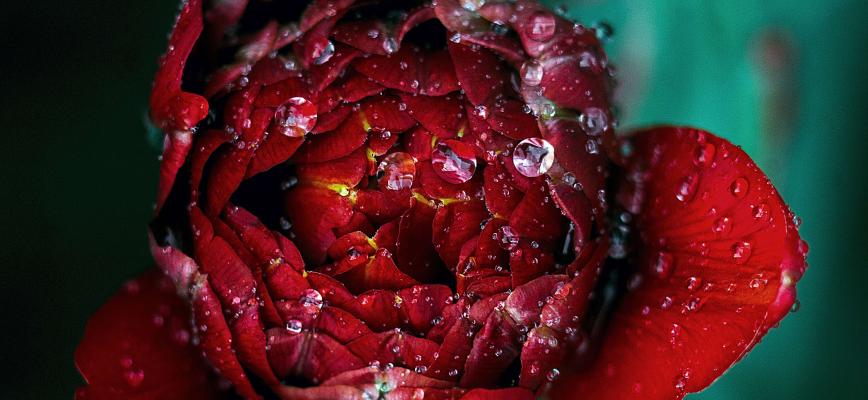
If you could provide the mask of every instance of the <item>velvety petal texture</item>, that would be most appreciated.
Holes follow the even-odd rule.
[[[81,398],[176,398],[387,399],[678,398],[707,386],[750,349],[792,307],[806,252],[792,215],[765,176],[740,149],[711,134],[696,129],[663,127],[619,137],[610,104],[613,74],[596,32],[528,0],[352,1],[229,0],[212,2],[184,1],[151,95],[151,121],[165,133],[156,212],[149,229],[151,250],[159,269],[130,284],[92,318],[75,359],[88,384],[76,394]]]

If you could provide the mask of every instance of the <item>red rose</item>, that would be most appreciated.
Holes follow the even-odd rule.
[[[90,320],[75,360],[88,385],[76,392],[76,398],[213,398],[237,395],[246,398],[323,399],[508,398],[675,399],[704,388],[741,357],[792,308],[807,249],[791,213],[769,181],[742,150],[711,134],[692,128],[662,127],[617,137],[610,107],[610,68],[595,30],[575,24],[531,1],[438,0],[433,2],[321,0],[305,6],[292,1],[186,0],[157,73],[151,98],[151,120],[166,133],[155,218],[150,229],[154,257],[163,273],[150,272],[129,283]]]

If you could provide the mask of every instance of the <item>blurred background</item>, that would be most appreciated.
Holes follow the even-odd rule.
[[[618,103],[623,127],[662,122],[693,125],[713,131],[739,144],[760,164],[804,223],[800,231],[810,244],[809,270],[798,286],[802,309],[786,318],[757,348],[708,389],[689,400],[859,398],[868,377],[868,216],[868,159],[868,68],[866,2],[861,0],[729,0],[574,0],[561,10],[580,22],[607,21],[616,32],[607,47],[619,73]],[[177,6],[177,0],[60,2],[62,1],[5,2],[0,8],[0,122],[3,129],[0,210],[0,299],[2,319],[0,355],[0,399],[67,399],[81,382],[72,364],[72,354],[88,317],[124,282],[150,266],[145,227],[156,188],[157,154],[144,125],[150,83]]]

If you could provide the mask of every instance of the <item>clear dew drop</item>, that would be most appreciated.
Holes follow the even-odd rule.
[[[335,47],[332,41],[327,41],[326,43],[314,58],[313,63],[316,65],[321,65],[327,62],[331,59],[335,52]]]
[[[392,54],[396,52],[400,46],[395,38],[389,37],[384,40],[382,45],[384,50],[387,54]]]
[[[408,189],[412,187],[416,171],[415,160],[410,154],[403,152],[397,152],[389,154],[379,164],[377,172],[379,187],[394,191]]]
[[[715,146],[710,143],[705,143],[697,146],[694,152],[694,164],[701,167],[709,167],[713,163],[716,150]]]
[[[463,8],[469,11],[476,11],[480,8],[485,5],[486,0],[461,0],[460,3]]]
[[[698,184],[699,179],[697,173],[691,173],[683,178],[677,189],[676,196],[675,194],[676,199],[682,202],[686,202],[691,200],[695,194]]]
[[[743,264],[747,262],[751,255],[752,249],[751,243],[746,241],[738,241],[732,245],[731,249],[732,253],[732,257],[736,264]]]
[[[579,123],[586,134],[590,136],[597,136],[603,133],[607,129],[609,124],[607,115],[605,111],[595,107],[590,107],[583,110],[578,119]]]
[[[549,381],[553,381],[557,379],[560,375],[560,371],[556,368],[552,368],[546,375],[546,379]]]
[[[140,386],[143,383],[145,376],[144,370],[137,368],[134,369],[126,370],[123,374],[124,381],[131,387],[135,388]]]
[[[672,274],[674,267],[674,259],[672,255],[667,252],[662,251],[657,253],[658,254],[654,264],[654,271],[657,276],[662,279],[668,278]]]
[[[698,277],[694,276],[692,276],[687,279],[687,283],[686,286],[689,291],[695,291],[699,289],[702,284],[702,279]]]
[[[278,108],[275,112],[275,130],[279,133],[289,137],[301,137],[312,130],[316,123],[317,119],[317,109],[315,104],[302,97],[293,97],[284,105]]]
[[[320,292],[316,290],[311,288],[304,291],[299,301],[303,308],[306,313],[311,314],[317,314],[321,309],[323,305],[323,298]]]
[[[533,86],[538,86],[541,82],[543,78],[544,71],[542,65],[536,60],[531,59],[525,62],[521,67],[520,73],[521,79],[526,85]]]
[[[435,172],[441,178],[450,183],[457,184],[466,182],[472,178],[477,168],[477,162],[473,150],[469,145],[453,140],[437,143],[431,155],[431,162]]]
[[[767,203],[761,203],[752,207],[753,217],[759,221],[764,222],[769,221],[770,217],[770,208]]]
[[[539,42],[547,41],[552,37],[555,31],[556,23],[554,15],[545,11],[538,11],[531,16],[526,26],[525,31],[526,35],[532,40]]]
[[[746,196],[749,189],[749,182],[743,177],[739,177],[732,182],[730,186],[730,190],[731,194],[737,198],[743,198]]]
[[[717,234],[722,235],[727,235],[732,229],[732,220],[729,216],[724,216],[719,218],[713,223],[712,227],[712,231]]]
[[[553,164],[555,159],[555,149],[549,142],[544,139],[538,138],[529,138],[523,140],[517,144],[513,152],[512,161],[518,172],[527,177],[537,177],[542,175],[549,171]]]
[[[614,33],[613,29],[610,24],[604,21],[598,21],[592,24],[591,28],[594,29],[597,37],[600,41],[605,42],[610,40]]]
[[[503,225],[497,232],[498,243],[500,247],[506,250],[511,251],[515,249],[518,245],[520,240],[511,227],[507,225]]]
[[[292,333],[300,333],[302,329],[302,322],[299,320],[293,319],[289,321],[288,321],[286,325],[286,330]]]

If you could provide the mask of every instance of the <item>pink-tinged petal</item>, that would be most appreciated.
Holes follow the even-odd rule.
[[[269,360],[275,372],[279,377],[286,378],[300,377],[308,379],[315,383],[319,383],[343,372],[360,368],[365,364],[345,347],[327,335],[308,332],[295,333],[285,328],[272,328],[267,331],[268,353]]]
[[[628,293],[614,313],[604,336],[598,357],[587,369],[562,378],[554,396],[578,395],[604,399],[640,396],[649,399],[680,398],[707,386],[755,345],[764,334],[788,312],[795,299],[795,284],[806,267],[800,248],[801,242],[790,212],[768,180],[743,151],[722,139],[705,132],[688,128],[662,127],[638,133],[632,139],[635,153],[629,161],[628,172],[635,177],[632,185],[639,185],[643,201],[637,204],[637,225],[642,241],[640,262],[641,285]]]
[[[300,163],[323,162],[333,160],[347,155],[351,153],[355,150],[363,146],[368,136],[368,132],[365,128],[365,122],[363,116],[357,113],[346,119],[336,130],[326,133],[319,134],[306,139],[292,158],[295,162]]]
[[[547,297],[552,295],[560,284],[566,281],[566,276],[562,275],[547,275],[535,279],[523,285],[517,287],[509,296],[505,302],[505,310],[515,323],[526,326],[532,326],[540,321],[539,317],[540,311]]]
[[[169,195],[174,184],[177,173],[183,164],[192,146],[193,140],[193,133],[189,131],[174,131],[164,136],[164,147],[159,175],[159,183],[157,191],[157,204],[155,212],[159,213]]]
[[[194,275],[198,270],[198,266],[194,260],[180,250],[170,245],[160,246],[156,241],[153,233],[149,228],[148,233],[149,245],[152,257],[159,268],[172,280],[179,292],[185,290],[191,286]]]
[[[166,132],[179,131],[188,131],[206,116],[209,108],[206,100],[202,96],[181,91],[181,80],[185,64],[202,30],[202,7],[201,0],[193,0],[184,4],[181,10],[169,41],[169,48],[165,55],[161,58],[151,94],[150,103],[150,118],[155,124]]]
[[[94,314],[88,322],[84,335],[75,353],[75,364],[88,385],[76,391],[76,399],[156,398],[177,399],[216,399],[222,397],[217,388],[217,379],[209,372],[209,368],[196,347],[192,345],[189,321],[189,305],[177,295],[173,283],[159,271],[153,269],[129,283]]]
[[[326,250],[337,237],[331,229],[348,223],[352,214],[352,206],[349,199],[332,190],[314,187],[300,187],[288,192],[285,202],[285,211],[294,228],[297,237],[295,241],[306,261],[314,265],[321,265],[326,257]],[[311,209],[317,209],[317,213],[310,212]]]
[[[225,378],[233,384],[237,393],[245,398],[256,399],[262,398],[255,391],[233,349],[232,335],[224,317],[223,310],[218,297],[213,291],[205,275],[197,275],[194,284],[191,288],[193,319],[203,354],[211,365]]]

